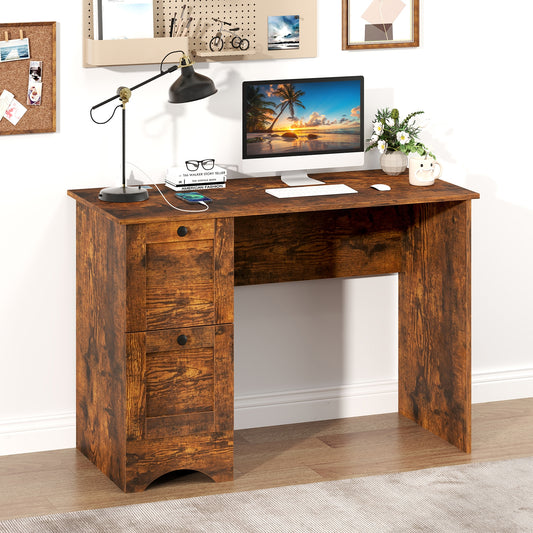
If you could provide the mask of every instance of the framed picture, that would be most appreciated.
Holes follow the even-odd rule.
[[[300,19],[299,15],[294,15],[290,16],[268,16],[268,50],[280,50],[299,49],[300,45]]]
[[[5,61],[0,62],[0,105],[1,117],[7,112],[6,120],[0,120],[0,136],[7,135],[56,132],[56,22],[27,22],[25,23],[0,23],[0,34],[3,38],[6,33],[13,36],[23,34],[23,38],[9,41],[12,45],[6,55],[6,48],[0,46],[0,54],[5,54]],[[15,55],[21,59],[27,55],[26,61],[15,61]],[[7,45],[5,41],[1,44]]]
[[[419,0],[343,0],[343,50],[350,50],[401,47],[419,47]]]
[[[104,40],[154,38],[154,15],[153,0],[98,0],[98,27],[97,36]]]

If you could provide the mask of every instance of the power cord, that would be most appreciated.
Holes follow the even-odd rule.
[[[206,208],[198,210],[190,210],[181,208],[174,205],[169,202],[152,178],[143,170],[136,165],[130,162],[126,163],[130,165],[142,173],[147,179],[157,190],[160,194],[164,200],[170,207],[174,209],[182,212],[195,213],[201,213],[209,210],[209,205],[202,201],[196,202],[203,205]]]
[[[115,114],[118,109],[122,107],[122,103],[121,105],[116,106],[111,115],[108,119],[102,122],[97,121],[93,116],[93,108],[90,109],[90,117],[94,123],[95,122],[97,124],[102,125],[106,124],[111,121]]]

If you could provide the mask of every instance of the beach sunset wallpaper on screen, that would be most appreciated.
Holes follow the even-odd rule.
[[[305,152],[328,152],[345,150],[359,143],[361,134],[360,99],[360,79],[340,79],[338,80],[311,80],[275,83],[253,84],[248,87],[245,106],[247,138],[247,151],[249,156],[275,154],[295,154]]]

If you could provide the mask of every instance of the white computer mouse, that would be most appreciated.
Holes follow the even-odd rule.
[[[391,187],[385,184],[375,184],[371,185],[371,187],[379,191],[387,191],[391,190]]]

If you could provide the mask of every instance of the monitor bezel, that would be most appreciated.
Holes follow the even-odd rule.
[[[292,78],[269,80],[259,80],[255,81],[249,80],[242,82],[242,108],[241,125],[242,147],[242,160],[248,160],[278,158],[284,158],[341,154],[360,153],[365,151],[364,128],[364,76],[360,75],[354,75],[350,76],[333,76],[317,78]],[[294,83],[341,81],[351,81],[360,80],[360,142],[359,147],[352,149],[346,149],[315,151],[311,152],[266,154],[250,155],[246,153],[247,142],[246,119],[246,92],[248,87],[254,85]]]

